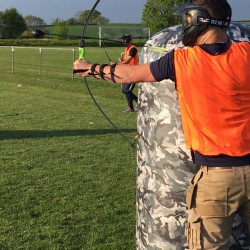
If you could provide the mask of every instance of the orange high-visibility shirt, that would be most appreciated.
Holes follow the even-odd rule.
[[[176,76],[176,85],[178,93],[181,110],[183,126],[187,147],[206,155],[212,155],[225,154],[231,156],[242,156],[250,153],[250,43],[244,42],[232,43],[227,51],[221,54],[215,55],[210,55],[198,46],[192,48],[182,49],[177,49],[174,53],[174,61]]]
[[[132,48],[136,48],[137,49],[135,45],[133,43],[131,46],[127,47],[125,47],[124,56],[125,61],[129,56],[129,52]],[[137,65],[138,63],[138,52],[137,52],[135,57],[133,57],[129,63],[129,65]]]

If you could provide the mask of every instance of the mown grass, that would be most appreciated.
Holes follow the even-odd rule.
[[[0,159],[0,249],[108,249],[135,249],[135,191],[136,169],[136,149],[130,147],[102,116],[93,103],[81,79],[75,79],[55,74],[40,74],[24,70],[14,74],[4,70],[0,70],[0,97],[1,101],[0,120],[0,146],[1,150]],[[109,117],[133,143],[136,132],[136,114],[125,114],[121,112],[126,106],[126,102],[118,85],[92,79],[88,79],[89,84],[98,102]],[[104,56],[93,52],[92,61],[98,62],[105,61]],[[113,48],[111,56],[118,56],[121,50]],[[65,57],[66,69],[68,64]]]

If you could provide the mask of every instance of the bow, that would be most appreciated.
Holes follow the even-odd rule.
[[[115,131],[119,133],[122,137],[130,146],[134,148],[135,147],[135,143],[132,143],[123,133],[109,118],[105,113],[97,102],[93,95],[87,82],[87,79],[84,77],[83,79],[89,94],[97,107],[104,117],[105,117],[115,130]],[[85,39],[85,34],[86,28],[90,20],[91,16],[93,12],[97,6],[99,4],[100,0],[97,0],[89,13],[86,20],[83,30],[81,38],[79,45],[79,60],[83,60],[85,56],[85,42],[84,37]],[[105,49],[106,54],[108,57],[110,59],[107,53]]]

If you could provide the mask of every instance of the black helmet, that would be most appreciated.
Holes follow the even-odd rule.
[[[206,8],[204,7],[192,4],[192,0],[189,0],[187,3],[178,8],[173,11],[173,14],[182,16],[182,41],[185,46],[194,46],[198,37],[200,36],[202,32],[206,30],[209,26],[218,26],[222,28],[228,27],[230,24],[230,20],[221,20],[212,18],[209,14]]]
[[[126,45],[130,43],[132,40],[132,36],[130,34],[126,34],[122,36],[121,39],[122,39],[124,44]]]

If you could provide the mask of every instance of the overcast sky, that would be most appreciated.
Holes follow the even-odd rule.
[[[42,18],[49,25],[53,19],[59,18],[64,20],[75,16],[78,11],[90,10],[95,2],[94,0],[0,0],[0,11],[3,11],[9,8],[15,7],[19,13],[24,16],[31,15],[36,16]],[[141,19],[142,11],[147,0],[101,0],[98,6],[97,5],[97,10],[105,17],[109,19],[111,23],[141,23]],[[233,20],[250,20],[250,0],[228,0],[233,10]]]

